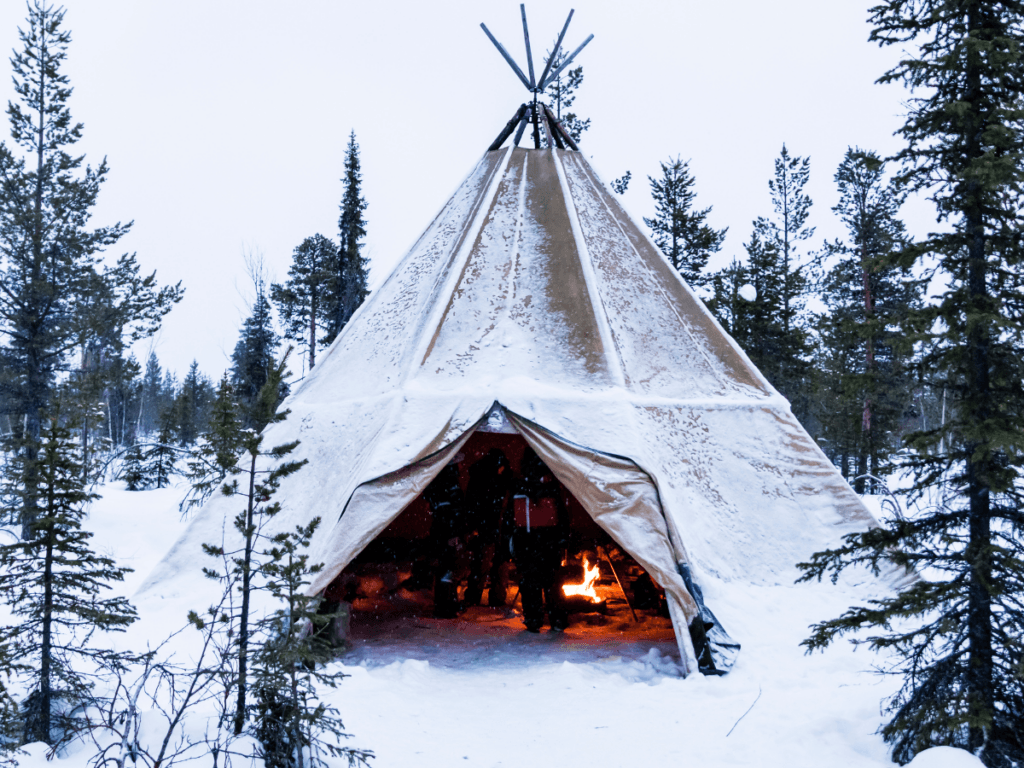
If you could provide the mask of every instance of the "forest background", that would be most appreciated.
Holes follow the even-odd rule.
[[[746,113],[732,114],[720,101],[677,98],[692,81],[678,78],[647,101],[658,121],[620,102],[616,134],[644,147],[649,125],[701,126],[727,139],[709,176],[736,179],[752,127],[773,124],[748,94],[793,94],[788,109],[804,118],[768,155],[775,160],[760,184],[750,181],[759,163],[747,162],[729,190],[701,184],[696,152],[669,152],[649,174],[622,167],[611,188],[633,199],[646,186],[654,211],[643,218],[659,247],[761,370],[858,492],[878,492],[905,442],[917,452],[902,455],[931,507],[911,519],[899,514],[800,565],[807,579],[835,576],[848,565],[893,561],[927,576],[899,594],[814,626],[809,650],[871,625],[884,633],[866,639],[877,648],[896,648],[905,686],[887,705],[893,719],[882,730],[900,763],[936,742],[968,747],[992,766],[1021,759],[1022,581],[1019,476],[1022,459],[1019,193],[1024,166],[1021,108],[1024,6],[1016,3],[891,0],[872,9],[873,39],[901,53],[881,65],[885,80],[911,85],[901,149],[855,137],[824,170],[833,187],[815,187],[807,125],[817,125],[816,141],[849,133],[854,124],[823,125],[838,114],[799,94],[851,96],[834,82],[814,81],[833,61],[836,73],[854,68],[833,58],[772,71],[774,82],[736,89]],[[132,240],[133,223],[105,220],[95,197],[109,174],[106,161],[78,170],[86,143],[68,109],[71,95],[61,12],[21,36],[26,53],[13,55],[12,138],[27,159],[1,156],[5,194],[2,229],[8,266],[0,305],[8,338],[0,379],[6,423],[8,521],[23,524],[22,542],[2,546],[7,580],[37,579],[36,550],[58,535],[77,536],[96,459],[116,459],[130,491],[167,483],[170,454],[189,449],[189,478],[200,497],[243,469],[238,450],[250,454],[248,511],[235,522],[246,543],[238,574],[247,596],[256,507],[269,501],[280,476],[302,468],[288,462],[254,486],[258,456],[280,460],[296,446],[261,447],[261,434],[286,392],[284,338],[298,346],[293,366],[304,373],[394,261],[374,254],[369,172],[353,127],[347,134],[327,115],[333,144],[342,145],[340,194],[331,195],[333,215],[292,238],[286,278],[259,241],[241,242],[235,264],[239,316],[221,353],[231,366],[218,383],[200,367],[198,350],[217,339],[217,310],[227,305],[223,272],[230,261],[210,253],[202,234],[220,229],[241,187],[259,190],[261,219],[283,218],[310,193],[274,170],[322,167],[322,155],[306,164],[270,147],[320,146],[303,133],[313,109],[284,109],[268,87],[282,72],[247,81],[245,126],[216,114],[232,98],[201,101],[201,90],[185,94],[191,137],[214,153],[179,186],[152,171],[134,190],[159,189],[163,233],[190,233],[188,253],[202,252],[203,267],[188,283],[201,286],[201,308],[183,312],[191,326],[174,334],[195,353],[183,379],[159,359],[159,325],[182,297],[182,285],[144,277],[161,262],[118,251],[156,242]],[[427,123],[464,140],[461,102],[437,101],[392,120],[381,154],[394,156],[401,140]],[[601,119],[582,102],[583,69],[575,68],[548,99],[588,154]],[[44,616],[39,720],[26,702],[25,737],[50,738],[49,619]],[[396,235],[393,189],[424,189],[407,165],[384,163],[382,231]],[[246,716],[247,598],[243,597],[239,639],[236,737]],[[701,64],[716,60],[727,70],[737,43],[723,17]],[[259,132],[245,129],[277,118],[292,133],[291,142],[252,143]],[[10,629],[12,659],[25,659],[35,650],[31,623]],[[351,118],[390,111],[395,92],[381,99],[380,81]],[[131,606],[111,604],[90,626],[134,622]],[[717,195],[751,218],[723,226],[713,215]],[[147,147],[179,146],[189,133],[182,124],[177,132],[144,134]],[[939,227],[924,226],[915,192],[928,193],[939,214]],[[96,579],[119,580],[112,562],[98,558]],[[238,162],[235,176],[216,172],[225,156]],[[37,37],[49,35],[40,77]],[[885,162],[895,151],[903,162],[900,177]],[[893,628],[893,618],[923,622],[915,629]],[[299,594],[303,564],[286,591]],[[236,17],[229,34],[247,27],[248,15]],[[900,45],[923,42],[908,61]],[[40,21],[49,13],[37,1],[29,5]],[[43,593],[50,595],[48,554]],[[117,75],[136,71],[118,60]],[[829,39],[818,25],[813,43]],[[739,233],[742,252],[727,236]],[[401,52],[406,67],[418,57]],[[466,78],[452,80],[466,94]],[[627,80],[616,89],[636,93]]]
[[[194,358],[214,380],[228,365],[251,296],[243,268],[243,252],[262,252],[272,279],[283,280],[295,246],[317,231],[331,237],[336,226],[345,144],[353,128],[360,142],[369,225],[363,254],[369,258],[371,289],[382,281],[480,156],[526,94],[477,26],[482,20],[520,58],[523,50],[517,2],[504,2],[482,10],[470,2],[373,4],[338,3],[315,0],[290,9],[273,2],[155,5],[112,0],[67,3],[74,42],[65,69],[75,89],[70,109],[87,128],[77,148],[95,162],[106,155],[112,169],[94,214],[97,224],[132,218],[136,224],[112,252],[133,251],[168,284],[183,280],[187,294],[153,343],[162,363],[183,377]],[[583,151],[608,182],[630,170],[635,178],[624,199],[637,220],[654,212],[645,176],[659,174],[659,162],[674,156],[691,157],[701,208],[712,204],[711,225],[730,230],[715,267],[743,254],[751,220],[767,212],[767,179],[782,144],[813,162],[809,189],[818,244],[843,232],[830,210],[838,198],[832,177],[849,144],[894,153],[905,91],[873,85],[898,54],[868,44],[864,2],[792,0],[771,7],[755,2],[720,4],[635,3],[627,16],[612,2],[590,2],[578,8],[566,39],[573,49],[590,32],[596,37],[580,58],[588,78],[575,106],[593,121]],[[569,7],[528,6],[536,56],[551,46]],[[17,2],[0,6],[0,52],[16,49],[25,9]],[[923,233],[935,224],[927,204],[911,201],[904,215],[912,232]],[[0,103],[14,98],[11,80],[0,77]],[[135,354],[144,363],[149,342]]]

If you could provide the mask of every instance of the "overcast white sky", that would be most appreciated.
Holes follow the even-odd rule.
[[[166,322],[155,348],[163,363],[182,374],[194,357],[214,380],[227,367],[245,309],[243,251],[262,251],[274,279],[284,279],[293,247],[316,232],[335,238],[344,148],[352,128],[362,148],[372,286],[383,280],[528,94],[477,26],[482,20],[524,66],[518,2],[273,0],[68,0],[66,25],[74,35],[67,70],[75,90],[70,108],[86,129],[81,148],[95,165],[105,154],[111,167],[95,222],[136,221],[117,251],[132,251],[165,282],[182,280],[187,294]],[[652,213],[647,177],[669,156],[690,157],[701,207],[712,205],[712,225],[730,228],[722,259],[742,254],[752,218],[770,213],[767,181],[783,141],[794,154],[811,156],[812,221],[821,239],[842,234],[830,209],[837,199],[832,174],[850,144],[892,153],[906,94],[900,87],[873,85],[900,53],[868,45],[867,0],[719,0],[715,2],[577,0],[527,4],[535,57],[551,45],[571,6],[577,10],[565,41],[573,49],[590,32],[596,37],[578,59],[586,75],[576,108],[594,121],[580,146],[607,181],[631,169],[634,179],[625,202],[637,218]],[[17,0],[0,3],[0,52],[14,49],[26,10]],[[928,206],[917,200],[906,211],[912,231],[923,232],[933,223]],[[9,77],[0,77],[0,101],[14,98]]]

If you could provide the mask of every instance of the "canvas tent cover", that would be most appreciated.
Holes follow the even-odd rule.
[[[265,445],[301,440],[296,455],[310,464],[283,482],[279,497],[285,505],[274,526],[290,529],[317,516],[323,521],[310,555],[327,566],[313,588],[321,589],[424,488],[495,403],[608,533],[635,556],[667,592],[685,663],[694,662],[686,633],[678,630],[698,613],[677,566],[685,563],[698,583],[707,578],[769,583],[793,581],[794,565],[850,532],[875,524],[872,516],[789,411],[789,403],[772,388],[633,221],[579,153],[568,150],[509,148],[487,152],[384,284],[372,294],[288,401],[289,418],[270,428]],[[219,496],[206,505],[151,577],[149,585],[170,580],[179,568],[193,568],[200,543],[220,540],[225,515],[234,515],[233,500]]]

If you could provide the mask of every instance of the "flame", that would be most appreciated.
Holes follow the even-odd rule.
[[[601,602],[595,591],[594,585],[599,575],[599,569],[596,563],[591,569],[588,559],[584,556],[583,566],[584,568],[584,579],[582,584],[566,584],[562,587],[564,595],[567,597],[578,595],[589,597],[592,602],[596,603]]]

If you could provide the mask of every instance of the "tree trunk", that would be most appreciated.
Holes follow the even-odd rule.
[[[310,341],[309,364],[309,371],[311,372],[315,364],[316,330],[317,298],[317,288],[315,282],[311,287],[310,316]]]
[[[870,471],[870,458],[873,452],[872,411],[872,396],[874,389],[874,339],[871,327],[873,316],[873,298],[871,286],[870,271],[868,267],[866,243],[864,241],[868,224],[866,212],[861,210],[861,256],[862,282],[864,297],[864,312],[865,324],[869,329],[866,341],[865,366],[867,389],[865,394],[862,415],[862,444],[859,452],[861,464],[858,468],[858,476],[861,477]],[[862,479],[858,481],[857,493],[864,494],[866,482]]]
[[[855,479],[854,489],[857,494],[865,494],[866,480],[865,476],[868,471],[868,464],[866,451],[862,445],[862,449],[857,452],[857,467]]]
[[[298,665],[293,663],[289,670],[292,713],[293,724],[292,731],[293,744],[296,751],[297,768],[304,768],[304,764],[302,736],[302,715],[300,707],[298,684]],[[288,634],[285,640],[286,644],[297,641],[297,629],[294,625],[294,618],[296,614],[296,595],[290,583],[289,585],[289,617]],[[293,573],[293,559],[289,554],[289,573]]]
[[[46,552],[43,577],[44,592],[40,656],[39,718],[37,724],[36,740],[50,744],[50,720],[52,701],[51,673],[53,600],[53,564],[54,530],[51,522],[46,533]]]
[[[968,741],[970,751],[978,752],[987,743],[988,727],[983,724],[995,714],[993,680],[992,613],[991,598],[988,589],[992,577],[991,544],[991,473],[995,468],[990,447],[981,439],[968,439],[964,449],[969,509],[969,539],[965,554],[969,568],[968,619],[969,664],[967,672],[967,694],[974,716],[969,724]],[[968,422],[975,430],[989,419],[993,411],[990,372],[989,346],[991,335],[988,322],[978,315],[988,311],[987,273],[983,194],[977,180],[965,181],[964,217],[968,239],[968,263],[967,268],[968,308],[966,347],[968,364],[966,373]],[[981,87],[980,64],[977,50],[968,48],[965,76],[966,84],[965,102],[973,108],[969,118],[971,122],[965,153],[968,162],[980,160],[985,152],[980,143],[985,119],[977,105]],[[968,11],[968,35],[979,30],[977,5],[971,5]]]
[[[48,382],[45,373],[44,352],[41,348],[45,331],[42,320],[46,298],[39,291],[43,278],[43,214],[45,123],[45,88],[46,66],[39,66],[39,99],[36,109],[39,121],[37,135],[37,163],[34,200],[34,216],[32,238],[32,265],[29,307],[31,318],[26,329],[26,386],[24,450],[25,464],[25,494],[22,507],[22,539],[27,540],[32,534],[32,528],[37,516],[38,449],[42,415],[48,401]],[[40,60],[46,60],[46,35],[43,33]]]
[[[248,624],[251,584],[251,563],[254,531],[253,524],[255,501],[255,490],[254,485],[258,452],[252,452],[249,481],[248,500],[245,523],[245,540],[242,573],[242,601],[239,626],[239,651],[238,694],[234,728],[235,735],[241,735],[245,720],[247,685],[247,658],[249,634]]]

